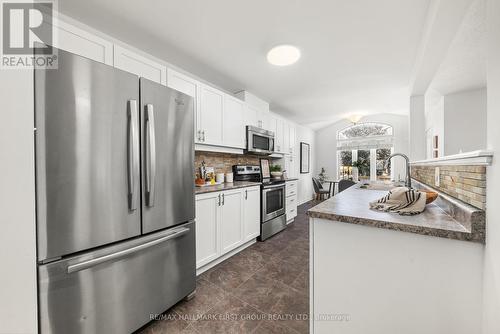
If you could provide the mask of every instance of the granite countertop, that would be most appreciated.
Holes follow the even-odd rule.
[[[258,182],[236,181],[232,183],[224,183],[216,185],[205,186],[201,187],[195,187],[195,194],[200,194],[214,192],[229,190],[254,186],[258,186],[262,183]]]
[[[318,218],[347,223],[370,226],[407,232],[452,239],[485,243],[485,232],[484,211],[470,207],[456,209],[455,211],[464,210],[470,210],[469,218],[462,221],[456,220],[468,215],[461,214],[455,217],[448,213],[441,207],[433,203],[426,206],[426,210],[422,213],[414,216],[403,216],[396,213],[383,212],[370,209],[369,202],[379,199],[387,194],[386,190],[361,189],[356,185],[308,210],[308,215],[313,218]]]

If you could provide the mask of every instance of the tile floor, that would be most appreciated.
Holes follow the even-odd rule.
[[[154,320],[137,332],[141,334],[194,333],[204,334],[221,333],[227,334],[254,333],[281,333],[300,334],[309,332],[307,318],[309,311],[309,242],[307,209],[313,206],[315,202],[309,202],[298,207],[298,215],[295,220],[287,229],[264,242],[258,242],[197,277],[197,288],[195,297],[189,301],[182,301],[163,314],[160,320]]]

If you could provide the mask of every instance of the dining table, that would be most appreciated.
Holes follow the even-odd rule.
[[[334,196],[335,194],[335,185],[341,180],[335,179],[327,179],[329,178],[322,180],[322,183],[328,183],[329,185],[329,196]]]

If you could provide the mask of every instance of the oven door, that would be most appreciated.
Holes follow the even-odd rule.
[[[247,132],[247,151],[256,153],[265,154],[272,154],[274,151],[274,135],[271,133],[266,133],[269,131],[254,131],[250,129]]]
[[[285,184],[280,184],[278,185],[272,185],[263,187],[262,192],[262,204],[261,219],[262,223],[263,223],[281,215],[285,214]]]

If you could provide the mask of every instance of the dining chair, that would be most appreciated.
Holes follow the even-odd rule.
[[[338,193],[339,193],[343,191],[356,184],[357,183],[351,180],[340,180],[338,184]]]
[[[326,195],[330,198],[330,194],[329,190],[327,190],[323,189],[323,188],[320,181],[317,179],[313,177],[312,179],[314,190],[316,195],[316,199],[324,199],[324,195]]]

